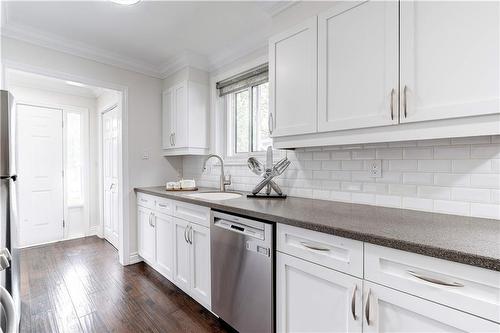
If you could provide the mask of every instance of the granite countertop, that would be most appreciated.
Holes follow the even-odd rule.
[[[209,207],[217,210],[272,222],[286,224],[393,248],[480,267],[500,271],[500,220],[495,220],[442,214],[348,203],[292,197],[284,199],[267,199],[247,198],[245,194],[240,198],[218,201],[213,201],[191,198],[186,195],[195,192],[168,192],[162,187],[154,187],[136,188],[135,191]],[[214,191],[214,189],[200,188],[198,192]]]

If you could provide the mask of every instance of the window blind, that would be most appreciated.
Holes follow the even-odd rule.
[[[219,93],[219,96],[223,96],[234,92],[240,90],[263,83],[268,82],[268,63],[265,63],[249,70],[229,78],[216,83],[216,87]]]

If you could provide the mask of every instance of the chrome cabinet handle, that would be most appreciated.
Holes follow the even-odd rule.
[[[188,243],[189,243],[188,239],[187,238],[187,233],[189,226],[186,226],[184,232],[184,238],[187,244]]]
[[[153,212],[151,214],[151,227],[155,227],[155,220],[154,222],[155,216]]]
[[[171,146],[173,146],[173,142],[172,139],[173,133],[171,133],[169,137],[169,141]]]
[[[370,306],[371,296],[371,289],[368,290],[368,291],[366,303],[365,308],[365,316],[368,327],[369,326],[371,325],[370,316]]]
[[[410,270],[405,271],[412,276],[421,280],[435,284],[446,286],[455,287],[464,287],[464,285],[460,283],[456,282],[448,282],[444,281],[431,277],[425,276]]]
[[[192,246],[193,243],[192,240],[192,236],[193,230],[192,226],[189,227],[188,238],[189,242]]]
[[[151,227],[151,212],[148,217],[148,223]]]
[[[141,202],[147,202],[147,200],[142,198],[141,199],[140,198]]]
[[[113,183],[112,182],[109,188],[109,190],[112,190],[113,189],[115,184]]]
[[[176,136],[175,132],[173,133],[172,134],[172,142],[173,142],[172,146],[175,146],[176,142],[175,143]]]
[[[390,102],[390,106],[391,120],[394,120],[394,97],[395,91],[394,87],[391,91],[390,98],[391,99]]]
[[[351,302],[351,310],[353,318],[355,321],[357,320],[355,304],[356,303],[356,299],[357,285],[355,285],[353,290]]]
[[[158,204],[160,207],[165,208],[168,206],[164,204]]]
[[[327,252],[331,250],[330,249],[325,247],[323,247],[313,244],[305,242],[300,242],[301,245],[307,248],[314,250]]]
[[[269,133],[272,135],[273,131],[273,114],[271,113],[269,113],[268,120]]]
[[[408,88],[405,84],[403,91],[403,103],[404,113],[404,117],[407,118],[407,92]]]

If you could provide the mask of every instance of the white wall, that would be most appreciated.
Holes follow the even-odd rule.
[[[129,230],[129,255],[137,251],[135,195],[133,191],[133,187],[156,185],[164,183],[169,179],[177,178],[181,163],[180,159],[166,159],[160,155],[161,151],[161,102],[162,80],[74,56],[45,48],[10,38],[2,37],[2,58],[5,66],[29,69],[40,74],[53,74],[58,72],[57,76],[108,88],[126,87],[128,94],[128,115],[126,132],[127,136],[127,150],[125,151],[127,180],[128,186],[126,193],[128,197],[128,216],[124,217],[130,219]],[[142,159],[143,152],[148,152],[150,157],[147,161]]]

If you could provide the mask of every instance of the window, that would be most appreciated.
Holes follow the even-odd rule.
[[[258,152],[265,151],[268,146],[272,144],[269,134],[268,122],[269,112],[269,108],[268,81],[227,95],[228,102],[227,105],[228,116],[229,134],[232,140],[227,141],[232,142],[234,146],[234,154]],[[232,125],[234,130],[230,131]]]

